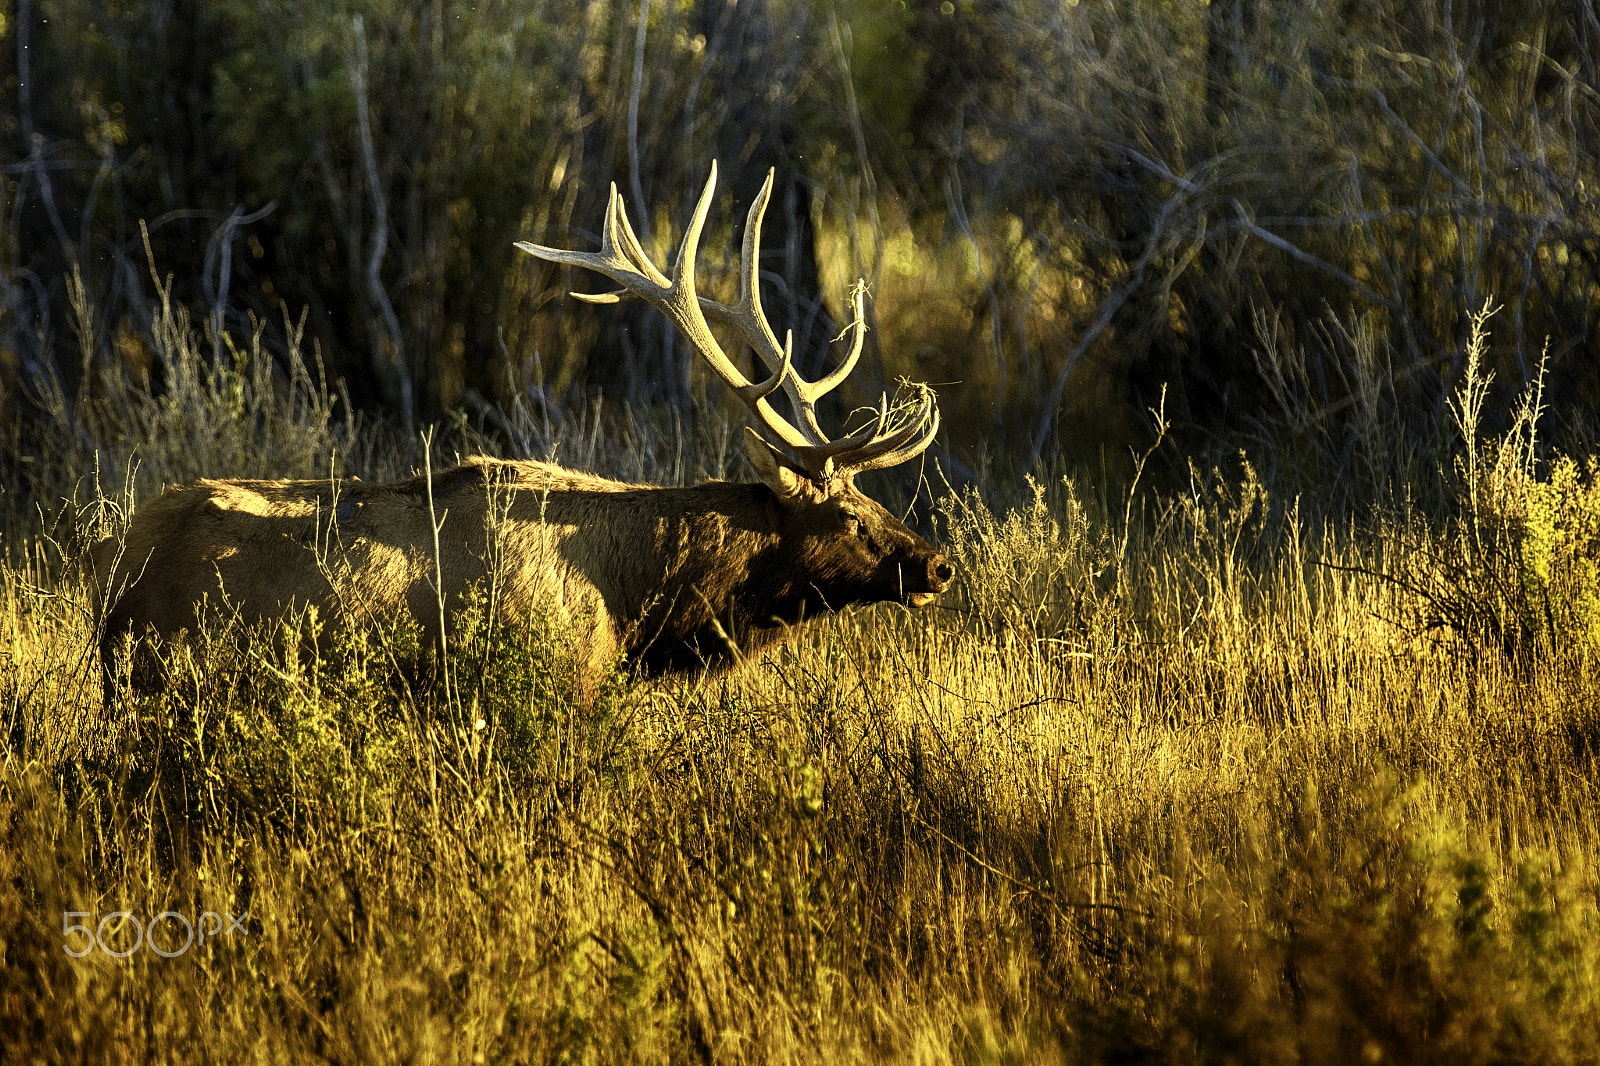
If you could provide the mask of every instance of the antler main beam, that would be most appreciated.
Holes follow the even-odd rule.
[[[910,413],[891,411],[886,395],[881,398],[876,419],[860,432],[832,441],[818,424],[815,402],[842,383],[857,366],[865,337],[864,284],[852,290],[851,347],[839,366],[815,383],[801,378],[792,366],[792,331],[780,347],[761,306],[759,290],[760,229],[774,182],[772,171],[748,212],[743,240],[738,302],[732,307],[698,295],[695,288],[695,255],[715,189],[717,170],[715,162],[683,239],[670,278],[654,267],[631,227],[614,183],[611,188],[599,253],[572,252],[519,241],[516,247],[540,258],[597,271],[623,286],[619,291],[596,295],[572,293],[577,299],[600,304],[644,300],[663,312],[769,432],[787,446],[810,476],[819,480],[883,468],[909,460],[929,447],[940,422],[932,389],[920,385],[921,403]],[[709,319],[734,329],[772,374],[762,383],[749,382],[710,333]],[[773,409],[766,398],[782,387],[800,423],[786,420]]]

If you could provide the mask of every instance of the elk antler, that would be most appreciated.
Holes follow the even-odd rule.
[[[710,367],[750,409],[762,426],[787,446],[811,479],[826,480],[895,465],[915,457],[930,445],[940,423],[933,390],[919,384],[920,402],[910,409],[891,409],[886,395],[881,398],[874,421],[855,434],[831,441],[818,424],[814,403],[845,380],[859,360],[865,333],[864,284],[858,283],[851,295],[854,318],[848,330],[853,334],[849,353],[834,371],[815,383],[802,379],[792,367],[792,330],[780,347],[762,309],[759,294],[759,232],[774,180],[772,171],[748,213],[742,248],[739,301],[731,307],[698,295],[695,290],[695,260],[698,242],[712,199],[717,172],[715,163],[683,239],[670,279],[654,268],[632,230],[613,182],[599,253],[570,252],[518,241],[516,247],[537,257],[596,270],[624,287],[619,291],[595,295],[572,293],[577,298],[594,304],[644,300],[663,312],[684,334]],[[711,333],[707,317],[736,330],[772,374],[766,381],[752,385],[731,361]],[[782,386],[799,420],[798,426],[776,413],[766,398]]]

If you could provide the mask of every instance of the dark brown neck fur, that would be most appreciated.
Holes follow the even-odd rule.
[[[622,637],[629,658],[650,675],[723,668],[791,636],[791,627],[826,611],[817,590],[795,587],[793,562],[783,542],[781,508],[773,495],[765,486],[714,482],[690,488],[638,493],[639,517],[646,522],[664,563],[660,585],[643,591],[643,598],[623,613],[641,621]]]

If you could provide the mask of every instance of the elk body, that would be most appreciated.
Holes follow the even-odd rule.
[[[804,381],[792,369],[790,344],[779,346],[760,309],[756,275],[760,225],[772,178],[750,210],[742,255],[739,302],[731,307],[700,297],[694,290],[694,258],[715,182],[714,166],[669,278],[656,271],[635,239],[613,187],[601,252],[580,254],[519,243],[530,254],[599,271],[623,287],[592,302],[645,299],[667,314],[779,445],[746,428],[746,450],[760,481],[668,488],[622,483],[538,462],[474,458],[436,475],[384,484],[357,481],[207,480],[168,490],[135,513],[125,539],[103,541],[92,550],[108,696],[118,647],[150,632],[172,640],[218,616],[236,616],[248,623],[274,622],[309,606],[333,624],[357,624],[408,613],[436,643],[474,586],[489,593],[499,615],[510,620],[552,619],[559,624],[584,674],[592,680],[621,652],[647,676],[720,668],[792,634],[796,625],[846,606],[888,601],[924,608],[948,586],[954,571],[943,555],[855,487],[854,475],[909,460],[929,446],[939,421],[930,391],[911,412],[894,412],[883,399],[874,422],[858,433],[831,441],[817,425],[814,402],[846,378],[860,353],[863,329],[859,289],[852,349],[836,370],[820,382]],[[735,329],[772,373],[760,384],[747,381],[711,335],[708,316]],[[798,421],[779,416],[766,399],[782,388]]]

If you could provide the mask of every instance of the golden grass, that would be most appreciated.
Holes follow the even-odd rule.
[[[1302,516],[1297,501],[1272,498],[1247,465],[1228,477],[1196,471],[1187,493],[1096,500],[1055,481],[1008,510],[973,492],[943,501],[938,535],[961,577],[936,612],[884,607],[839,618],[725,679],[651,686],[618,677],[590,712],[579,712],[551,640],[471,629],[451,645],[450,684],[412,690],[387,667],[386,635],[335,640],[335,655],[308,666],[222,632],[172,654],[168,690],[101,707],[91,619],[73,556],[158,483],[219,475],[401,470],[408,458],[365,442],[304,365],[278,383],[260,354],[210,369],[177,312],[165,308],[158,352],[174,385],[160,398],[125,384],[52,408],[28,490],[8,497],[0,599],[0,1061],[267,1061],[1584,1062],[1600,1058],[1600,881],[1596,795],[1600,726],[1600,481],[1594,464],[1535,461],[1536,392],[1498,444],[1462,457],[1453,517],[1392,511],[1361,527]],[[505,431],[591,469],[666,482],[726,469],[731,425],[620,422],[610,444],[599,421],[511,411]],[[134,948],[135,928],[114,915],[249,916],[168,959],[145,942],[118,959],[63,923],[90,924],[113,952]],[[1471,368],[1458,409],[1462,439],[1475,440],[1482,395]],[[51,523],[17,501],[76,499]],[[166,916],[152,943],[176,952],[180,918]]]
[[[460,643],[451,693],[400,687],[362,645],[312,669],[238,653],[228,640],[180,654],[169,691],[100,710],[82,591],[39,566],[7,565],[3,589],[5,750],[0,782],[0,1044],[11,1061],[849,1061],[1584,1062],[1600,1056],[1600,868],[1596,867],[1600,678],[1592,642],[1556,639],[1515,655],[1452,632],[1415,633],[1427,605],[1372,572],[1394,567],[1398,533],[1307,530],[1248,477],[1122,521],[1053,484],[1015,511],[993,514],[976,495],[946,500],[942,540],[961,568],[961,586],[932,614],[883,607],[842,618],[725,680],[654,686],[618,682],[588,715],[575,711],[547,645],[531,638],[489,650]],[[62,933],[63,914],[248,913],[247,935],[220,936],[169,960],[144,947],[119,960]],[[133,942],[113,920],[110,947]]]

